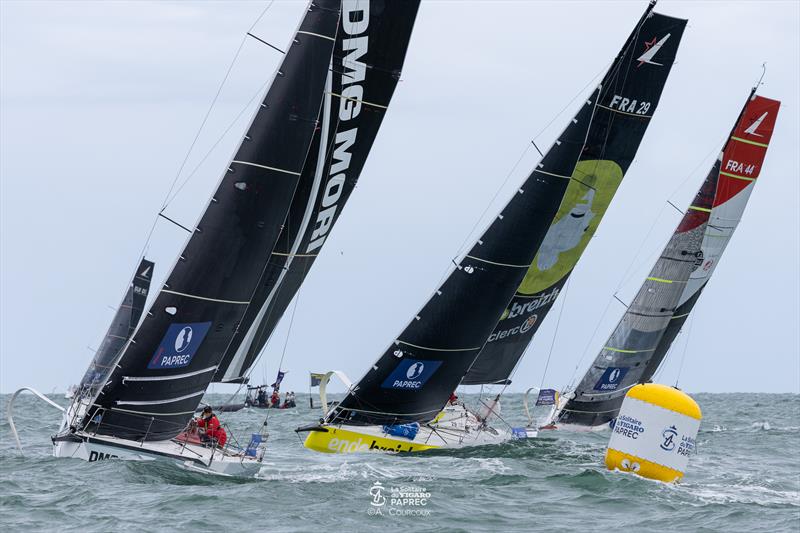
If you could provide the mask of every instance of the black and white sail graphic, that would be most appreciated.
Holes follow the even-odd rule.
[[[401,2],[390,0],[345,0],[342,4],[342,12],[320,124],[317,130],[286,220],[266,269],[236,335],[227,350],[215,379],[224,382],[241,381],[263,348],[315,261],[355,186],[385,115],[399,79],[419,4],[418,0]]]
[[[94,397],[98,391],[98,387],[105,383],[113,368],[115,362],[138,325],[143,313],[153,274],[154,263],[143,258],[136,271],[133,279],[91,363],[80,383],[76,397],[88,396]]]
[[[314,0],[309,6],[278,71],[241,144],[174,267],[132,339],[127,344],[112,373],[85,418],[93,431],[131,439],[156,440],[170,438],[179,433],[193,414],[246,313],[281,232],[317,128],[340,15],[340,1]]]
[[[583,152],[572,176],[572,180],[538,253],[477,359],[463,381],[464,385],[504,383],[511,375],[547,314],[553,306],[570,275],[598,227],[637,151],[656,109],[680,44],[686,21],[652,12],[652,3],[625,44],[616,63],[604,78],[602,102],[593,120]]]
[[[719,157],[655,265],[613,333],[573,391],[566,394],[569,399],[556,416],[559,423],[593,426],[604,424],[616,417],[628,389],[637,384],[649,381],[656,372],[707,283],[739,222],[760,173],[779,107],[779,102],[755,95],[752,91]]]

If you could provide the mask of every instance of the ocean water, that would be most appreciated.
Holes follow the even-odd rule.
[[[13,408],[25,455],[16,450],[6,417],[9,395],[2,395],[2,421],[0,425],[0,527],[5,531],[216,531],[548,531],[800,531],[800,394],[695,394],[705,414],[698,438],[698,448],[681,483],[668,485],[605,469],[602,463],[608,432],[580,434],[555,431],[533,440],[466,449],[397,456],[379,454],[325,455],[305,450],[293,429],[320,416],[318,410],[310,411],[306,395],[298,395],[299,409],[270,412],[269,451],[258,479],[249,480],[214,477],[185,471],[165,462],[140,463],[109,460],[92,463],[51,457],[49,436],[56,431],[60,413],[29,395],[18,398]],[[375,516],[370,490],[379,482],[389,500],[393,489],[414,493],[425,500],[424,507],[386,503]],[[243,435],[259,427],[267,411],[245,410],[223,414],[223,419]],[[512,394],[505,397],[502,417],[513,425],[523,425],[522,395]],[[67,401],[52,395],[59,404]]]

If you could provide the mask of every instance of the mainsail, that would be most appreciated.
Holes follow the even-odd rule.
[[[605,99],[593,121],[586,144],[559,209],[535,258],[480,354],[462,381],[466,385],[502,383],[508,380],[547,314],[551,309],[601,221],[637,151],[657,106],[680,42],[687,21],[652,12],[652,3],[621,53],[620,61],[608,86],[604,86]]]
[[[511,298],[526,276],[566,195],[598,196],[598,201],[607,202],[610,198],[598,185],[599,180],[621,180],[621,172],[605,159],[606,143],[586,144],[595,120],[600,120],[601,128],[594,135],[603,139],[612,135],[608,126],[618,120],[635,132],[644,129],[654,110],[686,21],[653,14],[651,4],[599,85],[501,212],[434,294],[366,374],[329,415],[327,421],[351,424],[396,424],[431,421],[436,416],[475,360]],[[661,45],[659,58],[668,66],[652,66],[642,54],[654,36]],[[614,135],[614,143],[639,145],[635,138]],[[587,161],[581,168],[575,168],[582,156]]]
[[[83,377],[78,388],[77,397],[89,396],[93,397],[97,394],[100,385],[105,383],[113,368],[114,363],[139,323],[143,312],[153,275],[154,263],[143,258],[138,267],[127,291],[89,367]]]
[[[240,326],[221,363],[214,381],[231,382],[242,381],[259,354],[308,273],[355,186],[380,127],[399,79],[419,4],[418,0],[401,2],[386,0],[345,0],[342,5],[342,16],[333,53],[333,59],[319,128],[315,131],[312,145],[287,217],[268,264]]]
[[[718,158],[669,242],[614,332],[557,416],[557,420],[562,423],[592,426],[603,424],[616,417],[627,389],[637,384],[649,381],[665,357],[671,345],[698,299],[738,224],[761,169],[772,133],[780,102],[755,95],[753,90]]]
[[[84,417],[84,423],[91,422],[92,431],[129,439],[152,440],[168,439],[178,434],[192,415],[242,321],[279,236],[307,158],[320,113],[340,15],[340,2],[333,0],[314,0],[309,6],[280,67],[243,140],[186,245],[143,320],[115,364],[115,368]]]

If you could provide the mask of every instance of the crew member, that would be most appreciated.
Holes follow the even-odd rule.
[[[206,406],[203,410],[201,415],[197,420],[197,425],[201,431],[200,435],[201,441],[209,443],[213,446],[223,447],[227,440],[227,434],[210,406]]]
[[[279,408],[280,406],[280,398],[278,390],[276,389],[275,391],[274,389],[270,399],[272,408]]]

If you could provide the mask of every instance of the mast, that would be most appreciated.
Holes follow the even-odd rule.
[[[658,29],[661,35],[663,59],[671,62],[685,22],[650,14],[651,5],[598,86],[506,206],[429,300],[365,375],[328,417],[327,423],[366,424],[392,424],[430,421],[437,415],[477,357],[511,298],[524,279],[567,193],[578,190],[573,184],[578,183],[592,194],[599,190],[598,182],[615,179],[614,169],[601,158],[607,145],[587,144],[596,120],[600,117],[604,126],[619,120],[635,131],[644,129],[652,114],[669,67],[636,69],[637,59],[645,48],[642,36]],[[661,80],[654,91],[630,92],[631,83],[639,79]],[[577,168],[581,155],[590,156],[584,166]],[[664,38],[671,31],[673,39]]]
[[[489,337],[486,345],[461,383],[467,385],[505,383],[521,359],[538,329],[553,306],[601,221],[636,153],[656,109],[676,55],[687,21],[655,13],[652,2],[625,44],[615,64],[606,76],[605,93],[607,102],[598,111],[569,187],[536,257]]]
[[[214,375],[226,349],[242,321],[280,233],[306,160],[319,116],[341,8],[336,0],[314,0],[309,6],[270,87],[210,202],[136,333],[130,339],[103,389],[87,412],[83,422],[94,432],[129,439],[154,440],[168,439],[178,434],[189,420]]]
[[[612,335],[558,415],[557,420],[563,423],[593,426],[603,424],[616,417],[627,389],[652,378],[706,285],[740,220],[761,168],[772,133],[780,102],[756,96],[754,89],[748,98],[721,153],[664,251]]]
[[[246,314],[220,365],[215,381],[230,382],[242,381],[269,339],[275,327],[296,294],[330,234],[357,182],[387,110],[400,76],[419,4],[419,0],[399,2],[390,0],[345,0],[328,80],[320,127],[316,130],[294,199],[269,262]]]

